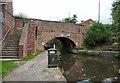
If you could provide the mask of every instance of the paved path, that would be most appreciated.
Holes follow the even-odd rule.
[[[48,68],[48,59],[47,52],[45,52],[43,53],[30,61],[29,61],[23,65],[14,70],[10,73],[4,78],[3,77],[3,81],[66,81],[66,80],[62,74],[61,73],[59,69],[60,68]]]

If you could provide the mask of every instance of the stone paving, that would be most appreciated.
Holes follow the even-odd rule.
[[[47,51],[44,52],[40,55],[39,55],[35,58],[30,61],[29,61],[23,65],[17,68],[11,72],[5,77],[4,76],[3,81],[60,81],[64,82],[62,81],[66,82],[66,80],[62,74],[61,73],[58,67],[56,68],[48,68],[48,60]]]

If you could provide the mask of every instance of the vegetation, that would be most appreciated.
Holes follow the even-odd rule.
[[[11,71],[19,66],[24,64],[26,60],[27,61],[33,59],[33,58],[42,53],[42,51],[38,51],[33,55],[24,57],[23,61],[0,61],[1,64],[0,65],[1,69],[0,67],[1,71],[0,69],[0,77],[3,77]]]
[[[0,61],[0,79],[2,76],[2,61]]]
[[[74,23],[75,25],[78,21],[77,20],[77,15],[75,14],[74,13],[73,17],[64,18],[62,21],[63,22],[70,23]]]
[[[17,61],[2,61],[2,67],[1,65],[2,69],[1,67],[2,71],[0,71],[0,76],[4,77],[4,76],[17,67],[23,64],[25,62],[15,63]]]
[[[42,53],[42,51],[37,51],[36,53],[32,55],[28,55],[23,58],[24,61],[26,61],[30,60],[34,58],[38,55]]]
[[[85,42],[85,46],[89,48],[92,48],[97,46],[101,46],[101,45],[105,44],[110,41],[110,31],[106,28],[108,27],[104,27],[106,26],[101,23],[97,22],[98,23],[94,23],[93,26],[89,27],[86,33]]]
[[[52,47],[52,49],[55,43],[56,49],[61,50],[63,45],[61,41],[57,39],[53,39],[46,44],[48,47]]]
[[[115,0],[117,1],[113,2],[112,7],[112,15],[111,13],[113,22],[112,24],[103,24],[98,22],[98,23],[93,24],[93,26],[89,27],[86,33],[85,41],[85,45],[84,46],[88,48],[94,48],[98,46],[103,46],[101,45],[107,44],[111,45],[114,44],[112,45],[116,44],[120,44],[120,35],[119,37],[120,33],[120,0]]]
[[[24,22],[25,23],[29,23],[29,19],[27,15],[23,13],[20,13],[15,16],[23,18]]]
[[[120,43],[120,35],[119,37],[120,33],[120,0],[115,0],[117,1],[113,2],[112,7],[112,12],[111,16],[112,14],[113,23],[111,29],[113,33],[113,38],[114,42]]]

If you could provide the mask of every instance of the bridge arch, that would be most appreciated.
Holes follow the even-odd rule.
[[[44,45],[45,47],[46,44],[54,39],[57,39],[58,40],[63,44],[63,48],[66,49],[72,49],[76,47],[76,46],[75,42],[71,39],[66,37],[55,37],[53,38],[48,40]]]

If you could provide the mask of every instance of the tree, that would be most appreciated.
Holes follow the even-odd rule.
[[[54,48],[53,47],[55,43],[56,48],[59,50],[61,50],[63,46],[62,42],[60,40],[56,39],[53,39],[46,43],[46,46]]]
[[[110,32],[107,28],[109,27],[105,27],[107,26],[102,24],[102,23],[96,22],[98,23],[94,23],[93,25],[89,27],[86,33],[86,36],[84,42],[85,40],[85,46],[92,48],[95,48],[93,47],[98,46],[108,43],[110,39],[109,40],[110,36]]]
[[[18,17],[19,17],[24,19],[24,23],[28,23],[29,21],[29,19],[27,15],[23,13],[20,13],[15,16]]]
[[[73,17],[70,18],[70,17],[62,19],[62,22],[71,23],[77,24],[75,23],[79,22],[75,19],[77,19],[77,15],[75,14],[74,13]]]
[[[111,16],[112,14],[113,23],[111,29],[113,33],[113,38],[114,42],[120,42],[120,35],[119,37],[120,33],[120,0],[115,0],[117,1],[113,2],[112,7],[112,12]]]
[[[117,1],[113,2],[112,7],[112,18],[114,23],[120,23],[120,0],[115,0]]]

